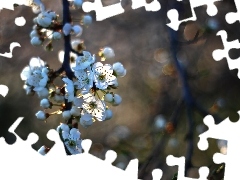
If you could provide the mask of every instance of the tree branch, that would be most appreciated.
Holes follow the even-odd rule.
[[[61,66],[60,71],[63,70],[65,71],[67,77],[71,80],[73,79],[74,75],[73,71],[71,70],[70,63],[70,53],[72,48],[71,47],[71,38],[70,34],[68,35],[64,35],[64,61],[63,59],[62,68]],[[70,15],[69,4],[68,0],[62,0],[63,10],[63,26],[67,23],[71,23],[71,19]],[[65,100],[65,104],[66,110],[70,110],[72,105],[71,101],[70,104],[66,98]]]

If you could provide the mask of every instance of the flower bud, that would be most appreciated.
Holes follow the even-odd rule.
[[[61,33],[58,32],[54,32],[52,36],[53,39],[56,40],[62,39],[60,38],[62,37]]]
[[[117,76],[124,77],[126,74],[126,70],[123,65],[119,62],[117,62],[113,64],[113,69],[114,71]]]
[[[106,59],[110,59],[114,57],[115,55],[114,50],[112,48],[108,47],[104,47],[104,49],[102,51],[103,55]]]
[[[31,44],[35,46],[38,46],[42,44],[42,40],[38,37],[37,38],[36,36],[31,39]]]
[[[65,36],[69,35],[71,31],[72,27],[70,23],[65,23],[65,25],[63,27],[63,32]]]
[[[114,98],[113,105],[115,106],[119,105],[122,101],[122,99],[120,95],[116,94],[114,94]]]
[[[84,43],[83,41],[79,39],[76,39],[72,41],[71,44],[73,49],[78,52],[82,52],[85,48]]]
[[[61,123],[56,129],[60,134],[60,130],[63,131],[67,132],[68,134],[70,130],[70,129],[68,125],[64,123]]]
[[[73,32],[77,35],[75,36],[80,36],[81,35],[83,30],[82,31],[82,27],[78,25],[74,25],[72,28]]]
[[[40,106],[46,109],[51,107],[51,104],[48,99],[45,98],[40,101]]]
[[[36,30],[32,30],[30,34],[30,36],[31,38],[36,37],[38,37],[38,32]]]
[[[105,120],[109,120],[113,117],[113,113],[112,110],[108,109],[106,109],[105,114],[106,118],[105,116]]]
[[[47,88],[43,88],[41,91],[37,91],[37,93],[40,99],[47,98],[48,98],[49,92]]]
[[[81,1],[83,0],[74,0],[73,5],[74,3],[74,7],[75,5],[78,9],[79,8],[81,7],[83,2]]]
[[[82,24],[86,26],[90,26],[88,25],[92,24],[92,17],[89,15],[84,15],[82,20]]]
[[[70,111],[71,115],[76,116],[80,116],[81,112],[80,113],[80,109],[75,106],[72,106],[71,110]]]
[[[36,24],[37,24],[37,19],[39,18],[35,17],[33,20],[33,23]]]
[[[49,116],[50,115],[42,111],[39,111],[34,115],[38,118],[36,119],[42,120],[46,120]]]
[[[83,118],[80,118],[80,124],[85,128],[87,128],[93,124],[93,120],[92,119],[88,120],[84,120]]]
[[[104,101],[109,102],[113,102],[113,95],[109,93],[107,93],[104,97]]]
[[[46,28],[46,27],[50,26],[50,25],[52,22],[52,20],[50,16],[46,13],[40,13],[37,18],[37,23],[41,26]]]
[[[80,136],[81,134],[78,129],[74,128],[73,127],[70,131],[71,139],[75,140],[75,141],[80,139]]]
[[[62,112],[63,119],[68,120],[71,118],[71,114],[69,110],[65,111]]]

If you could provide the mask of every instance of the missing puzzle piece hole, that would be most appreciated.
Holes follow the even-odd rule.
[[[229,116],[229,120],[232,122],[237,122],[239,119],[240,118],[238,113],[236,112],[232,112]]]
[[[7,133],[4,137],[7,144],[11,145],[15,143],[16,141],[16,136],[12,133]]]
[[[229,50],[229,57],[233,60],[238,60],[238,59],[240,56],[240,49],[234,48],[233,48]]]

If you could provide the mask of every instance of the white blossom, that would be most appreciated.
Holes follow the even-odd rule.
[[[62,136],[64,140],[64,143],[68,151],[72,154],[77,154],[82,153],[81,141],[80,136],[81,134],[78,129],[74,128],[73,128],[69,131],[63,130],[62,132]]]
[[[72,102],[74,99],[74,85],[73,81],[68,78],[63,78],[62,80],[64,81],[66,85],[65,88],[65,98],[68,99],[68,102]]]
[[[117,62],[113,64],[113,69],[117,76],[124,77],[126,74],[126,70],[123,65],[119,62]]]
[[[89,91],[93,86],[93,73],[90,68],[88,71],[78,70],[80,71],[75,71],[74,73],[77,79],[76,83],[75,81],[74,84],[75,85],[77,85],[77,89],[81,89],[82,90],[82,94],[85,94],[89,92]]]
[[[82,70],[88,68],[91,64],[95,62],[95,56],[91,56],[91,53],[87,51],[83,51],[83,56],[79,56],[76,58],[76,62],[75,67],[72,68],[76,71],[78,70]]]
[[[102,101],[98,99],[90,93],[86,94],[84,94],[83,97],[84,101],[82,106],[85,111],[82,112],[85,114],[87,113],[90,114],[96,119],[100,121],[103,121],[105,118],[105,112],[106,106],[104,102],[105,101]]]
[[[48,69],[45,67],[44,66],[45,63],[39,58],[32,58],[30,61],[29,66],[26,66],[22,71],[20,75],[22,80],[25,80],[27,85],[30,86],[34,87],[33,90],[36,91],[40,91],[44,89],[48,81]]]
[[[102,90],[107,89],[107,88],[109,85],[113,85],[116,79],[116,78],[113,74],[113,70],[111,65],[107,64],[104,65],[100,62],[98,62],[93,65],[94,79],[95,84],[97,88],[102,89]]]

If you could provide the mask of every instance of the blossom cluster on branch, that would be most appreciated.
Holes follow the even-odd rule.
[[[24,88],[27,95],[32,95],[37,94],[40,99],[40,105],[43,109],[36,113],[37,119],[42,120],[46,122],[49,117],[54,115],[61,114],[63,119],[57,129],[66,149],[66,154],[77,154],[82,152],[80,133],[78,129],[78,123],[86,128],[92,125],[95,120],[104,121],[112,118],[113,113],[110,107],[119,105],[122,101],[121,96],[111,91],[118,88],[118,78],[126,76],[126,70],[120,62],[113,63],[113,65],[107,64],[101,62],[114,58],[115,54],[112,48],[108,47],[104,47],[98,52],[99,58],[102,61],[97,62],[98,57],[85,50],[84,42],[80,39],[71,40],[70,37],[74,36],[78,37],[82,35],[83,27],[79,25],[73,25],[70,16],[70,8],[81,8],[82,1],[76,0],[72,1],[62,0],[63,6],[63,20],[60,19],[58,14],[53,11],[46,10],[41,1],[35,1],[36,4],[32,7],[39,7],[38,11],[33,11],[39,15],[33,19],[34,24],[33,29],[30,34],[31,44],[35,46],[45,46],[45,50],[53,50],[52,41],[64,38],[64,50],[59,52],[59,60],[62,64],[58,70],[51,69],[50,66],[39,57],[35,57],[31,58],[29,65],[24,68],[20,75],[22,80],[25,81]],[[84,15],[82,21],[82,25],[88,25],[93,21],[89,15]],[[50,150],[43,145],[38,152],[44,155]],[[56,85],[55,81],[60,78],[63,85]]]

